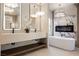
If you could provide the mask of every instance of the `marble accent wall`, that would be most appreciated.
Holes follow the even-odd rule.
[[[61,34],[66,37],[65,37],[76,38],[76,32],[77,32],[77,9],[75,5],[72,5],[67,7],[60,8],[54,11],[54,36],[61,36]],[[68,25],[72,25],[72,23],[73,23],[74,26],[74,32],[71,33],[71,32],[68,33],[68,32],[61,32],[61,33],[60,32],[56,32],[55,29],[56,26],[67,25],[68,24]],[[62,16],[60,14],[59,17],[56,15],[56,13],[64,13],[64,16],[63,15]],[[72,21],[70,22],[70,21]],[[73,22],[71,23],[71,22]]]

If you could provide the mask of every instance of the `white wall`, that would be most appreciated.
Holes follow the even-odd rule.
[[[49,31],[48,36],[53,36],[54,34],[54,20],[53,16],[52,11],[49,10],[49,16],[48,21],[49,19],[48,23],[49,21],[48,25],[49,24],[48,28],[49,27],[48,33]]]
[[[1,14],[1,3],[0,6],[0,33],[2,29],[2,25]]]
[[[43,9],[41,10],[45,12],[45,15],[41,17],[41,32],[46,33],[47,36],[48,32],[48,15],[49,17],[48,12],[48,4],[47,3],[43,3],[41,8]]]

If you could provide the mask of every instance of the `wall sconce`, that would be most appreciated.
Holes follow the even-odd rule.
[[[35,4],[34,7],[34,14],[31,15],[32,18],[36,18],[36,17],[45,15],[45,12],[43,11],[41,11],[41,5],[40,3],[39,8],[40,8],[38,12],[35,13]]]
[[[36,18],[37,16],[35,10],[36,9],[35,5],[33,5],[33,9],[34,11],[32,15],[31,13],[31,18]]]
[[[36,14],[37,16],[41,16],[45,15],[45,12],[40,9],[42,9],[41,4],[39,4],[39,8],[40,8],[38,12]]]
[[[43,16],[45,13],[41,11],[39,12],[37,12],[36,15],[39,16]]]
[[[36,14],[32,14],[31,16],[32,18],[36,18],[38,16]]]

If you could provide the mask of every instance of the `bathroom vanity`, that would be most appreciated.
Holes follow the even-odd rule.
[[[4,33],[0,34],[1,38],[0,39],[0,43],[3,44],[11,43],[15,42],[19,42],[31,40],[36,39],[42,38],[46,38],[46,37],[45,33],[37,32],[39,33],[13,33],[15,34],[11,33]]]
[[[27,52],[29,52],[36,49],[42,48],[46,46],[47,45],[41,42],[40,41],[44,39],[46,40],[46,35],[43,33],[39,32],[37,33],[4,33],[0,34],[1,37],[0,40],[1,45],[8,44],[12,43],[10,44],[12,44],[20,42],[23,42],[31,40],[38,40],[40,42],[37,43],[26,45],[14,48],[1,51],[1,55],[17,55]],[[12,53],[12,51],[13,51],[13,52]]]
[[[15,55],[26,51],[27,47],[26,49],[27,42],[30,44],[31,44],[32,48],[28,49],[29,50],[31,50],[45,46],[47,45],[45,44],[46,45],[41,44],[37,43],[39,44],[34,44],[37,42],[43,40],[41,39],[45,39],[45,42],[47,38],[48,24],[48,15],[47,17],[48,13],[48,4],[37,4],[33,3],[35,4],[25,3],[11,3],[13,4],[9,3],[4,3],[0,5],[1,9],[1,16],[2,14],[0,21],[1,26],[0,27],[0,43],[2,47],[1,46],[1,51],[3,46],[4,47],[10,49],[12,49],[8,51],[13,51],[13,47],[14,48],[16,47],[14,46],[19,47],[21,48],[18,49],[25,48],[24,50],[21,50],[21,51],[14,54],[15,53],[9,54],[11,55]],[[32,16],[35,15],[37,12],[37,14],[42,11],[43,11],[44,11],[44,15],[39,15],[36,17]],[[22,46],[24,46],[24,47],[20,47]],[[32,45],[33,42],[33,47]],[[27,29],[29,30],[26,30]],[[1,52],[2,54],[2,51]]]

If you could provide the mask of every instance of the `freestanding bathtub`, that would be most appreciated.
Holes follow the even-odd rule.
[[[48,46],[52,46],[60,48],[67,50],[75,50],[75,39],[73,38],[68,38],[62,37],[52,36],[48,36]]]

